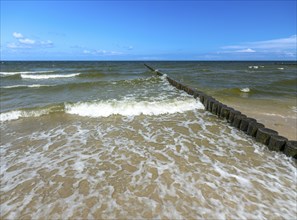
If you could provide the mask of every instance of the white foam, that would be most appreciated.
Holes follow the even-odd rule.
[[[76,161],[73,166],[74,166],[75,170],[80,171],[78,172],[82,172],[83,171],[85,166],[84,167],[84,163],[80,161]]]
[[[74,73],[72,74],[60,74],[44,75],[33,75],[21,74],[21,77],[24,79],[45,79],[60,78],[67,78],[74,77],[80,75],[80,73]]]
[[[150,102],[146,101],[124,100],[119,101],[115,100],[102,101],[94,102],[89,102],[70,104],[65,104],[65,109],[66,113],[72,114],[76,114],[81,116],[98,117],[106,117],[117,114],[125,116],[148,115],[156,115],[167,114],[180,113],[191,110],[198,109],[204,109],[204,106],[198,101],[192,98],[188,98],[183,100],[173,99],[157,101],[152,101]]]
[[[258,66],[249,66],[250,69],[258,69],[260,67]],[[263,65],[263,67],[264,67],[264,66]]]
[[[5,89],[16,88],[34,88],[45,87],[49,87],[53,85],[45,85],[37,84],[33,84],[31,85],[19,85],[5,86],[1,87],[1,89]]]
[[[216,119],[212,125],[207,125],[205,129],[200,125],[208,121],[206,112],[195,111],[176,115],[163,115],[159,117],[142,117],[132,122],[112,120],[108,119],[81,121],[77,119],[70,123],[56,122],[47,126],[37,127],[35,131],[31,131],[24,137],[8,129],[8,143],[2,140],[0,166],[2,186],[1,190],[6,197],[1,206],[2,215],[9,219],[17,219],[22,217],[22,213],[27,213],[30,218],[41,218],[46,215],[49,219],[69,218],[99,218],[95,213],[102,206],[102,210],[98,211],[102,218],[115,219],[125,216],[130,219],[146,218],[147,209],[153,214],[151,218],[159,218],[180,219],[184,218],[199,219],[263,219],[280,218],[291,219],[296,216],[296,194],[294,177],[297,171],[294,162],[277,153],[266,152],[243,134]],[[88,185],[86,194],[82,195],[80,191],[81,180],[87,180]],[[80,210],[84,210],[92,197],[94,207],[88,207],[88,217],[83,216]],[[71,191],[65,199],[57,193],[65,190],[65,184]],[[235,150],[244,150],[248,155],[243,157],[237,154]],[[134,170],[124,169],[122,165],[134,166]],[[44,148],[47,143],[53,144],[54,148]],[[218,128],[214,132],[209,126]],[[181,147],[180,151],[175,150],[177,146]],[[252,151],[256,146],[259,152]],[[24,189],[26,182],[31,184]],[[211,143],[214,138],[220,140]],[[58,207],[62,212],[55,212]],[[142,139],[143,135],[149,139]],[[187,151],[183,152],[185,146]]]
[[[0,75],[9,76],[13,75],[17,75],[21,73],[18,72],[0,72]]]
[[[25,74],[36,73],[34,74],[39,73],[50,73],[55,71],[22,71],[20,72],[0,72],[0,75],[9,75],[7,76],[12,75]]]
[[[42,115],[49,114],[50,111],[45,109],[41,110],[27,110],[29,111],[23,110],[15,110],[7,112],[1,113],[0,116],[0,122],[10,121],[12,120],[16,120],[20,118],[27,117],[38,117]]]
[[[292,106],[291,108],[294,113],[297,113],[297,106]]]
[[[284,70],[284,68],[276,68],[279,70]]]
[[[1,113],[0,116],[0,120],[1,122],[6,121],[14,120],[18,119],[21,115],[21,111],[10,111],[12,112]]]
[[[263,113],[263,115],[271,116],[278,117],[285,119],[296,119],[296,116],[283,115],[279,114],[269,113]],[[294,111],[293,108],[292,110]]]
[[[247,87],[248,88],[244,88],[240,89],[241,92],[245,92],[246,93],[250,92],[250,89]]]

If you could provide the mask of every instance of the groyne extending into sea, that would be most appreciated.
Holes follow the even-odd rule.
[[[205,109],[215,115],[221,119],[226,121],[232,126],[240,130],[250,136],[254,138],[256,141],[265,145],[272,151],[276,151],[284,153],[287,157],[292,157],[297,160],[297,141],[289,140],[285,137],[279,135],[277,131],[269,128],[266,128],[264,124],[258,123],[256,119],[249,117],[237,110],[222,103],[211,96],[208,95],[203,92],[189,87],[167,76],[166,73],[166,78],[170,84],[180,90],[182,90],[191,95],[196,99],[199,99],[202,104],[204,105]],[[164,76],[164,74],[158,70],[146,64],[144,65],[158,76]]]
[[[111,219],[165,219],[295,219],[297,215],[296,169],[297,165],[289,140],[297,141],[296,130],[297,115],[296,94],[296,66],[276,65],[272,62],[255,62],[137,61],[37,61],[6,61],[1,63],[0,80],[1,97],[0,102],[0,182],[1,186],[0,219]],[[277,131],[279,135],[265,135],[264,125]],[[287,154],[271,151],[267,147],[273,147]],[[266,141],[268,145],[257,142],[256,138]],[[142,64],[147,62],[152,72]],[[227,106],[240,110],[240,114]],[[248,119],[248,115],[256,119]]]

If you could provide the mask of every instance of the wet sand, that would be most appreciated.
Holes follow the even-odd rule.
[[[1,139],[0,182],[1,186],[0,219],[116,219],[120,218],[135,219],[151,218],[164,219],[290,219],[296,215],[296,181],[293,177],[297,167],[292,159],[276,152],[269,151],[265,146],[258,144],[241,132],[204,110],[197,110],[182,113],[153,116],[139,116],[128,118],[116,115],[95,120],[84,117],[76,117],[61,113],[46,115],[33,120],[29,118],[14,121],[1,125]]]
[[[249,117],[255,118],[258,122],[264,124],[268,128],[276,130],[280,135],[285,137],[291,140],[297,140],[297,113],[287,106],[291,106],[294,101],[281,103],[277,103],[274,101],[252,100],[251,99],[247,100],[239,99],[241,98],[235,99],[225,99],[221,102],[235,109],[240,111]],[[296,100],[295,103],[296,106]]]

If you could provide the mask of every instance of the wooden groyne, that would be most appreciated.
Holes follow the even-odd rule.
[[[252,137],[258,142],[263,144],[267,146],[270,150],[274,151],[283,152],[287,156],[297,159],[297,141],[288,140],[288,139],[282,136],[278,135],[278,132],[271,129],[265,127],[265,125],[258,123],[256,119],[251,118],[232,108],[224,104],[212,97],[202,92],[187,86],[167,76],[166,78],[170,84],[180,90],[184,91],[195,98],[200,100],[200,102],[204,105],[205,109],[215,115],[219,118],[228,122],[232,126]],[[145,66],[159,76],[163,76],[164,74],[158,70],[153,68],[146,64],[144,64]]]

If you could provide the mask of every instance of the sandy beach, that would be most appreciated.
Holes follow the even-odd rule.
[[[248,100],[248,102],[241,99],[237,99],[231,100],[226,99],[223,103],[235,109],[240,111],[249,117],[255,118],[258,122],[264,124],[268,128],[272,129],[278,132],[282,136],[286,137],[290,140],[297,140],[297,113],[292,110],[288,110],[285,104],[283,105],[272,105],[272,101],[268,104],[263,104],[263,100]]]

